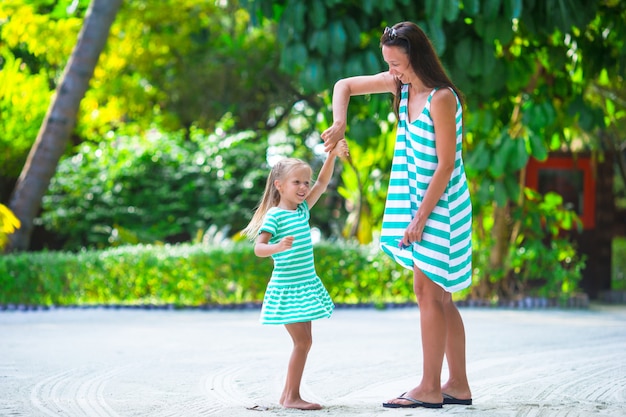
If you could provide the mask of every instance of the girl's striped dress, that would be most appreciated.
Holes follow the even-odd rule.
[[[309,223],[310,215],[308,204],[305,200],[296,210],[287,210],[276,207],[270,208],[259,231],[271,233],[269,243],[273,244],[290,235],[294,235],[294,242],[291,249],[272,255],[274,263],[274,268],[264,296],[260,319],[262,324],[285,324],[309,321],[322,318],[328,318],[333,313],[334,305],[330,296],[317,274],[315,269],[312,243]]]
[[[430,112],[430,106],[433,95],[437,89],[432,91],[422,112],[414,122],[409,123],[407,106],[409,90],[408,85],[402,85],[399,112],[399,122],[381,234],[381,249],[403,267],[412,270],[414,264],[430,279],[449,292],[461,290],[471,285],[472,266],[472,243],[471,239],[472,209],[462,157],[462,107],[457,96],[456,129],[456,150],[455,167],[445,191],[427,220],[421,242],[413,242],[409,248],[403,249],[398,247],[406,229],[417,211],[433,175],[438,162],[436,153],[434,127]]]

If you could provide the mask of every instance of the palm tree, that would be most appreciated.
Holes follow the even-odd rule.
[[[9,207],[21,221],[21,228],[9,236],[9,242],[5,250],[10,251],[26,250],[29,246],[34,220],[41,206],[42,199],[56,170],[57,165],[66,148],[71,133],[75,125],[80,103],[87,89],[100,55],[105,45],[113,22],[123,0],[92,0],[87,11],[83,26],[79,34],[77,43],[66,66],[37,137],[19,177],[9,203]]]

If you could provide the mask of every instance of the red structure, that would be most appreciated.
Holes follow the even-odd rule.
[[[590,156],[555,155],[549,157],[544,163],[531,158],[527,166],[527,186],[538,191],[542,194],[552,191],[562,196],[566,207],[575,211],[581,219],[585,230],[595,229],[596,185],[595,174]]]
[[[602,161],[589,154],[557,153],[550,155],[544,163],[531,158],[527,166],[526,185],[544,194],[550,191],[560,194],[563,198],[565,206],[577,212],[583,223],[583,232],[573,231],[572,238],[577,244],[579,252],[587,256],[586,266],[583,272],[581,287],[591,299],[597,299],[601,293],[611,289],[611,243],[617,229],[617,223],[613,191],[613,158],[611,153],[604,153]]]

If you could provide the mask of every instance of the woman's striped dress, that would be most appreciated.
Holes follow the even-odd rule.
[[[273,244],[278,242],[287,236],[294,235],[294,242],[291,249],[272,255],[274,263],[274,268],[264,296],[260,319],[262,324],[285,324],[310,321],[331,316],[334,306],[331,298],[317,274],[315,269],[312,243],[309,224],[310,214],[308,205],[305,200],[296,210],[287,210],[276,207],[271,208],[266,215],[260,231],[271,233],[269,243]]]
[[[455,167],[445,191],[427,220],[421,242],[413,242],[409,248],[403,249],[398,247],[406,229],[417,211],[434,173],[438,161],[436,153],[434,127],[430,112],[430,105],[435,89],[430,93],[423,111],[414,122],[408,123],[408,85],[402,85],[396,141],[381,234],[381,249],[403,267],[412,270],[414,264],[429,278],[447,291],[452,292],[466,288],[471,285],[472,266],[472,245],[471,238],[472,208],[462,158],[462,108],[457,96],[456,129],[456,150]]]

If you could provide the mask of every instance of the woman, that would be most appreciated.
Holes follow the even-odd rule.
[[[378,93],[394,93],[394,110],[398,117],[397,136],[381,235],[381,249],[402,266],[413,271],[415,293],[419,307],[423,354],[423,372],[421,382],[415,387],[382,405],[389,408],[440,408],[445,404],[471,405],[472,401],[466,370],[464,325],[459,312],[452,300],[451,293],[468,287],[471,283],[471,205],[462,158],[462,95],[446,74],[429,39],[418,26],[410,22],[403,22],[385,30],[381,38],[382,55],[389,67],[388,71],[369,76],[358,76],[340,80],[335,84],[333,94],[333,125],[321,134],[327,149],[332,149],[345,135],[348,104],[351,96]],[[440,384],[444,354],[448,363],[449,377],[445,384]]]

